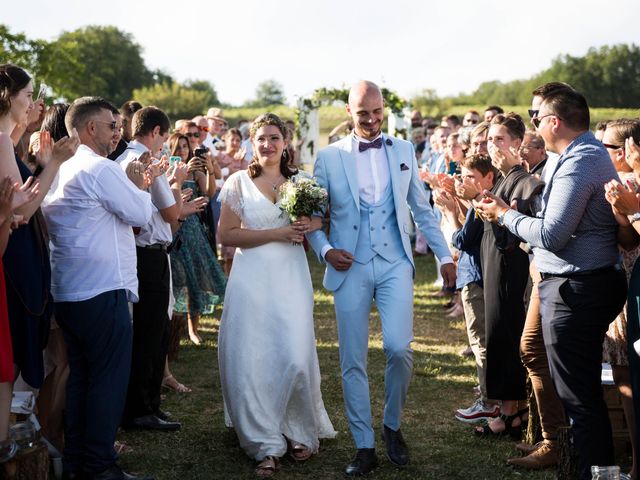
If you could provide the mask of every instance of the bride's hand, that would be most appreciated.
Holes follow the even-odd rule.
[[[302,243],[304,238],[304,232],[306,231],[306,227],[302,225],[291,224],[291,225],[277,229],[276,232],[279,240],[281,241],[293,243]]]

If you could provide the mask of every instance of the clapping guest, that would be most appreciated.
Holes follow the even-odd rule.
[[[172,227],[177,229],[182,206],[181,187],[186,177],[186,168],[180,168],[174,184],[170,185],[166,175],[157,164],[152,163],[149,170],[153,177],[149,189],[153,206],[153,212],[150,219],[135,237],[139,288],[139,301],[133,305],[133,352],[130,378],[123,422],[126,427],[153,430],[176,431],[182,426],[178,423],[166,421],[167,417],[160,409],[160,394],[169,340],[169,319],[168,312],[170,293],[170,267],[167,249],[173,240]],[[132,140],[123,154],[116,160],[124,171],[134,161],[146,162],[159,154],[169,134],[170,122],[165,113],[156,107],[146,107],[137,111],[132,118]]]
[[[0,463],[7,461],[15,455],[17,448],[9,435],[9,424],[12,393],[12,386],[14,378],[13,353],[9,323],[4,272],[0,259]],[[13,223],[18,221],[14,219],[14,211],[23,205],[13,203],[15,185],[11,178],[7,176],[0,183],[0,255],[3,255],[6,249]],[[31,190],[31,195],[24,197],[22,201],[31,201],[35,196],[37,190]]]
[[[607,328],[623,307],[627,285],[625,277],[619,266],[619,228],[601,186],[617,175],[605,149],[589,130],[589,107],[583,95],[566,85],[545,91],[546,85],[535,90],[540,92],[537,108],[532,102],[532,122],[544,139],[548,149],[560,155],[549,175],[545,174],[546,185],[542,195],[542,209],[535,218],[518,212],[490,192],[478,206],[485,218],[500,225],[527,242],[533,248],[535,263],[542,276],[539,289],[545,347],[549,362],[551,377],[572,425],[571,431],[578,462],[578,479],[591,479],[590,465],[611,465],[614,461],[611,427],[601,386],[602,345]]]
[[[519,354],[520,340],[525,321],[524,296],[529,274],[529,256],[519,247],[520,239],[501,227],[486,221],[481,250],[484,289],[486,336],[486,352],[487,368],[486,372],[487,394],[490,398],[502,401],[501,415],[482,429],[476,429],[475,433],[480,436],[511,434],[514,438],[518,438],[526,415],[526,373]],[[532,200],[542,189],[543,183],[525,171],[521,164],[517,154],[525,132],[525,126],[520,116],[514,113],[496,115],[491,122],[488,134],[488,148],[493,164],[502,174],[495,182],[492,193],[509,204],[516,203],[518,211],[529,212]]]
[[[132,163],[125,174],[119,166],[106,158],[116,126],[111,103],[97,97],[83,97],[73,102],[65,118],[67,130],[76,132],[82,143],[73,157],[62,165],[55,186],[46,198],[43,207],[51,241],[52,291],[56,304],[56,319],[63,330],[68,348],[70,371],[67,387],[65,430],[64,471],[68,478],[120,479],[139,478],[126,475],[116,464],[116,456],[113,446],[125,401],[131,361],[132,330],[127,301],[138,301],[138,287],[135,246],[132,228],[146,224],[151,216],[152,207],[149,194],[140,189],[145,187],[144,166],[137,162]]]
[[[480,252],[484,228],[483,222],[472,207],[468,209],[463,224],[452,208],[447,208],[446,215],[449,220],[457,229],[452,238],[453,246],[461,251],[458,263],[457,287],[460,291],[468,338],[475,359],[480,392],[480,396],[470,407],[457,409],[455,415],[458,420],[470,423],[497,417],[501,408],[487,395],[486,373],[485,307]],[[490,156],[483,154],[476,154],[464,159],[461,165],[461,178],[456,183],[456,193],[461,202],[468,202],[481,196],[481,191],[493,189],[494,181],[499,174],[492,165]]]
[[[619,391],[633,449],[633,461],[630,476],[635,479],[637,475],[637,464],[636,453],[637,449],[636,424],[633,403],[633,396],[630,378],[627,335],[627,310],[626,306],[610,325],[605,335],[603,354],[603,361],[611,364],[614,381]],[[602,138],[602,142],[605,147],[623,185],[630,186],[632,191],[638,191],[638,185],[635,180],[632,168],[625,160],[625,140],[630,137],[634,143],[640,142],[640,121],[629,119],[620,119],[607,122]],[[640,255],[640,245],[630,250],[621,249],[624,270],[629,281],[634,264]],[[622,224],[626,226],[628,219],[623,219]]]
[[[29,121],[29,115],[33,108],[33,84],[28,74],[19,67],[9,64],[0,65],[0,179],[9,176],[21,185],[14,195],[14,203],[22,205],[17,211],[28,223],[16,229],[10,238],[3,259],[7,288],[7,300],[13,345],[14,361],[24,380],[33,388],[40,388],[44,377],[42,351],[46,344],[53,305],[50,293],[51,277],[48,251],[43,233],[43,221],[38,207],[54,181],[62,164],[75,153],[78,143],[77,137],[67,137],[53,143],[48,133],[42,133],[40,140],[40,155],[45,166],[38,178],[39,187],[37,196],[29,203],[24,202],[32,172],[14,153],[14,146],[10,136],[16,129],[23,129]]]

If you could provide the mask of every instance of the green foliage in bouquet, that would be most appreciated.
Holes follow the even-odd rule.
[[[315,179],[299,172],[280,186],[280,209],[289,216],[290,220],[294,221],[303,216],[310,216],[317,212],[321,211],[327,201],[328,194],[326,190],[319,185]]]

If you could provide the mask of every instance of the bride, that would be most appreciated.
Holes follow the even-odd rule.
[[[223,245],[238,247],[227,285],[219,336],[219,362],[226,423],[235,429],[241,446],[249,456],[258,461],[256,475],[263,477],[272,476],[279,465],[279,460],[288,450],[294,460],[303,461],[318,451],[319,438],[333,438],[336,434],[325,410],[320,391],[320,374],[315,342],[313,319],[313,291],[306,257],[302,244],[304,234],[319,228],[321,223],[305,218],[291,224],[278,205],[278,187],[296,172],[287,166],[288,158],[285,152],[287,127],[277,115],[268,113],[258,117],[250,128],[255,157],[248,169],[236,172],[227,179],[219,195],[222,206],[218,238]]]

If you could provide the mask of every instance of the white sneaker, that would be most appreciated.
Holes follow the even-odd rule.
[[[500,408],[497,404],[491,405],[487,405],[482,399],[478,398],[471,406],[465,409],[458,409],[455,414],[456,419],[466,423],[474,423],[481,420],[495,418],[500,415]]]

